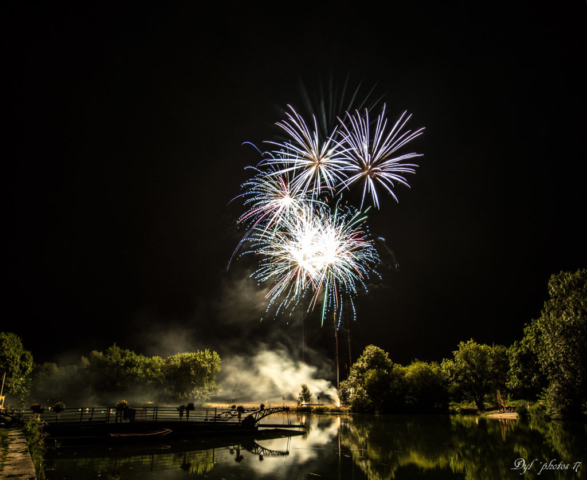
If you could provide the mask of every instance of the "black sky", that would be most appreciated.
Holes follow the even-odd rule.
[[[451,354],[458,342],[472,337],[481,342],[509,344],[522,335],[523,324],[539,315],[550,274],[587,267],[585,232],[586,181],[585,61],[587,57],[587,8],[584,1],[552,2],[520,1],[504,2],[384,2],[289,3],[267,9],[239,2],[204,7],[199,4],[107,7],[102,3],[61,6],[9,1],[3,8],[3,34],[8,50],[4,60],[5,94],[9,103],[4,154],[5,311],[0,329],[17,332],[39,361],[56,358],[64,352],[84,352],[116,343],[140,350],[165,330],[182,331],[199,346],[223,349],[231,337],[245,345],[276,338],[276,331],[296,336],[280,319],[259,321],[258,311],[234,303],[235,293],[247,294],[244,265],[224,271],[237,240],[232,224],[243,208],[230,202],[248,175],[243,168],[260,160],[253,150],[240,145],[247,140],[257,144],[275,135],[279,112],[288,103],[300,105],[300,79],[310,91],[318,91],[320,77],[376,85],[393,117],[408,109],[413,114],[412,127],[426,126],[426,133],[412,147],[424,155],[410,189],[399,188],[399,205],[387,198],[371,218],[371,231],[386,238],[401,267],[367,297],[360,298],[353,343],[357,353],[370,342],[389,350],[394,361],[438,360]],[[315,326],[314,347],[328,349],[327,335]]]

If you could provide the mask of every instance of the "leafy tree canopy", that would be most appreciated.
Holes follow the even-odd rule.
[[[30,384],[30,375],[33,369],[33,358],[32,353],[24,349],[21,338],[13,333],[0,332],[0,384],[5,372],[6,376],[4,388],[5,393],[20,396],[27,394]]]
[[[362,379],[369,370],[391,370],[393,366],[393,363],[389,357],[389,354],[382,349],[374,345],[370,345],[365,348],[362,354],[353,365],[351,368],[350,375]]]
[[[515,397],[523,399],[535,399],[547,385],[547,381],[540,364],[537,353],[537,346],[540,341],[540,333],[536,326],[535,321],[524,328],[524,336],[521,341],[516,341],[508,348],[508,355],[510,366],[507,388]]]
[[[311,403],[310,402],[312,395],[312,394],[307,385],[308,384],[301,384],[301,390],[298,397],[298,405]]]
[[[429,363],[417,360],[407,367],[405,376],[408,389],[408,402],[423,409],[427,409],[435,407],[445,407],[448,403],[448,392],[446,382],[439,363]]]
[[[162,369],[165,380],[165,385],[170,398],[180,400],[193,398],[199,401],[203,401],[208,399],[212,395],[217,392],[218,388],[215,383],[215,376],[221,369],[221,361],[219,355],[215,352],[208,349],[191,353],[182,353],[169,357],[164,361]]]
[[[467,399],[474,401],[480,410],[484,410],[483,398],[486,394],[495,393],[496,389],[504,388],[507,381],[507,376],[509,368],[509,363],[506,347],[499,345],[492,346],[479,344],[472,339],[467,342],[460,342],[458,350],[453,352],[453,360],[447,359],[443,360],[441,368],[448,380],[453,395],[458,397],[460,395]]]
[[[545,304],[540,316],[533,324],[541,340],[535,346],[538,360],[550,383],[547,393],[547,402],[551,415],[557,417],[576,416],[580,414],[582,405],[587,398],[587,268],[574,272],[562,272],[550,278],[548,288],[550,298]]]
[[[218,391],[215,381],[215,376],[220,370],[220,358],[216,352],[208,350],[177,354],[164,359],[158,356],[148,357],[120,347],[115,344],[103,352],[94,351],[87,357],[82,357],[78,365],[59,366],[53,363],[46,363],[35,367],[32,395],[34,399],[48,404],[58,401],[67,401],[70,405],[97,404],[109,405],[121,398],[128,398],[134,404],[141,404],[147,401],[155,402],[182,401],[193,400],[199,402],[206,400]]]
[[[394,364],[389,357],[388,353],[376,346],[370,344],[364,351],[351,368],[349,377],[340,384],[339,395],[342,405],[350,405],[354,411],[383,411],[404,405],[407,389],[405,378],[405,368],[398,364]]]

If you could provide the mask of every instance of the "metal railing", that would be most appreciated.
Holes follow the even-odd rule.
[[[30,411],[20,412],[26,416],[36,416],[48,424],[83,423],[87,422],[98,423],[159,422],[216,422],[240,424],[246,416],[258,411],[254,409],[246,410],[239,415],[237,410],[226,408],[215,408],[197,407],[193,410],[180,412],[174,407],[147,406],[143,407],[129,408],[120,412],[114,408],[100,407],[67,408],[58,413],[48,409],[41,413],[35,413]]]

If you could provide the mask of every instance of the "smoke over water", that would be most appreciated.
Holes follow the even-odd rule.
[[[221,395],[209,401],[233,404],[258,403],[272,404],[291,403],[296,401],[302,384],[306,384],[312,393],[311,403],[318,403],[318,395],[322,404],[337,403],[337,390],[328,379],[334,379],[334,365],[323,350],[316,345],[317,349],[306,346],[306,363],[301,360],[301,308],[292,316],[286,315],[275,318],[272,313],[266,311],[268,285],[258,285],[250,276],[251,271],[246,269],[233,272],[223,279],[219,293],[208,305],[209,316],[216,321],[208,323],[195,322],[200,334],[194,335],[200,346],[205,338],[207,347],[217,350],[222,360],[222,369],[217,378],[217,383],[221,388]],[[308,333],[311,325],[315,340],[325,333],[320,331],[315,319],[313,325],[308,321]]]
[[[114,338],[118,347],[149,357],[167,357],[181,353],[209,349],[217,352],[221,359],[221,370],[216,376],[216,385],[220,387],[218,395],[208,399],[208,403],[279,405],[296,403],[302,385],[306,384],[312,394],[310,403],[337,404],[337,390],[332,384],[335,370],[330,349],[321,347],[320,339],[327,335],[330,341],[331,329],[321,328],[317,318],[305,314],[307,338],[311,338],[311,344],[305,347],[305,362],[301,360],[302,343],[301,312],[277,318],[267,312],[266,285],[259,286],[248,275],[249,271],[239,271],[222,279],[215,294],[206,299],[194,298],[194,308],[189,314],[176,316],[153,309],[145,308],[136,312],[132,319],[133,333],[132,338]],[[99,374],[88,375],[86,358],[91,358],[91,351],[82,347],[54,358],[57,364],[47,364],[36,373],[33,401],[48,405],[61,400],[69,406],[112,405],[123,398],[138,406],[153,402],[166,402],[171,406],[179,403],[165,399],[163,387],[157,384],[152,388],[144,389],[145,378],[133,379],[132,373],[112,391],[92,383],[102,379]],[[95,349],[100,352],[106,351],[114,342],[104,342]],[[104,379],[113,380],[107,374]]]
[[[301,384],[306,384],[312,393],[311,403],[317,403],[320,395],[320,403],[327,404],[336,404],[337,394],[336,388],[327,380],[316,378],[319,374],[318,368],[299,361],[294,361],[285,349],[275,350],[261,350],[252,356],[238,355],[232,356],[223,360],[222,371],[219,381],[223,391],[215,400],[220,402],[233,403],[252,403],[279,404],[283,402],[290,403],[296,399],[301,389]]]
[[[234,404],[268,404],[296,403],[302,384],[307,385],[312,394],[311,403],[334,404],[338,401],[336,389],[331,383],[335,377],[335,368],[328,348],[322,348],[318,341],[326,335],[330,341],[331,329],[319,327],[318,319],[306,314],[306,326],[308,334],[312,336],[312,346],[306,345],[305,363],[301,359],[302,341],[301,308],[292,315],[281,315],[276,319],[271,312],[267,312],[266,285],[259,285],[251,278],[249,269],[224,276],[219,284],[216,294],[207,299],[196,299],[193,313],[183,318],[168,318],[156,313],[144,311],[134,319],[142,328],[135,337],[137,351],[147,355],[167,356],[179,353],[205,349],[217,351],[221,359],[221,371],[216,377],[216,383],[220,388],[219,395],[209,399],[209,403]]]

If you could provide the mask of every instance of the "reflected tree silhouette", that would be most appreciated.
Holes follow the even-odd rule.
[[[587,431],[585,422],[567,423],[537,419],[511,421],[490,419],[478,416],[452,415],[357,415],[350,416],[310,416],[305,419],[311,427],[303,436],[292,437],[292,445],[281,438],[257,443],[250,438],[198,441],[188,445],[181,441],[169,446],[153,445],[118,451],[105,448],[85,450],[79,454],[65,450],[47,456],[46,465],[48,472],[101,472],[107,476],[125,478],[129,471],[154,478],[165,470],[166,478],[182,478],[186,472],[192,475],[206,475],[219,465],[237,472],[246,471],[248,478],[267,478],[268,473],[278,478],[301,478],[310,471],[329,478],[348,478],[382,480],[418,477],[439,479],[454,478],[477,480],[516,478],[520,472],[512,470],[515,461],[520,458],[542,462],[553,460],[571,464],[584,459],[587,451]],[[540,468],[539,462],[522,477],[528,479],[587,479],[587,468],[584,464],[577,472],[549,471],[538,475]],[[257,459],[260,453],[265,461],[249,462],[249,458]],[[296,415],[297,422],[304,420],[304,415]]]
[[[584,459],[587,448],[587,435],[584,423],[565,424],[561,422],[529,421],[500,421],[473,416],[408,416],[361,416],[342,419],[340,432],[342,445],[351,451],[353,461],[369,479],[380,480],[395,479],[402,469],[415,466],[423,473],[429,470],[446,470],[448,474],[462,474],[466,480],[484,480],[494,478],[509,478],[516,473],[512,469],[517,458],[536,459],[540,462],[548,462],[553,459],[571,464]],[[587,468],[576,472],[548,471],[549,478],[587,478]],[[544,478],[544,471],[540,477],[538,465],[526,473],[525,478]]]

